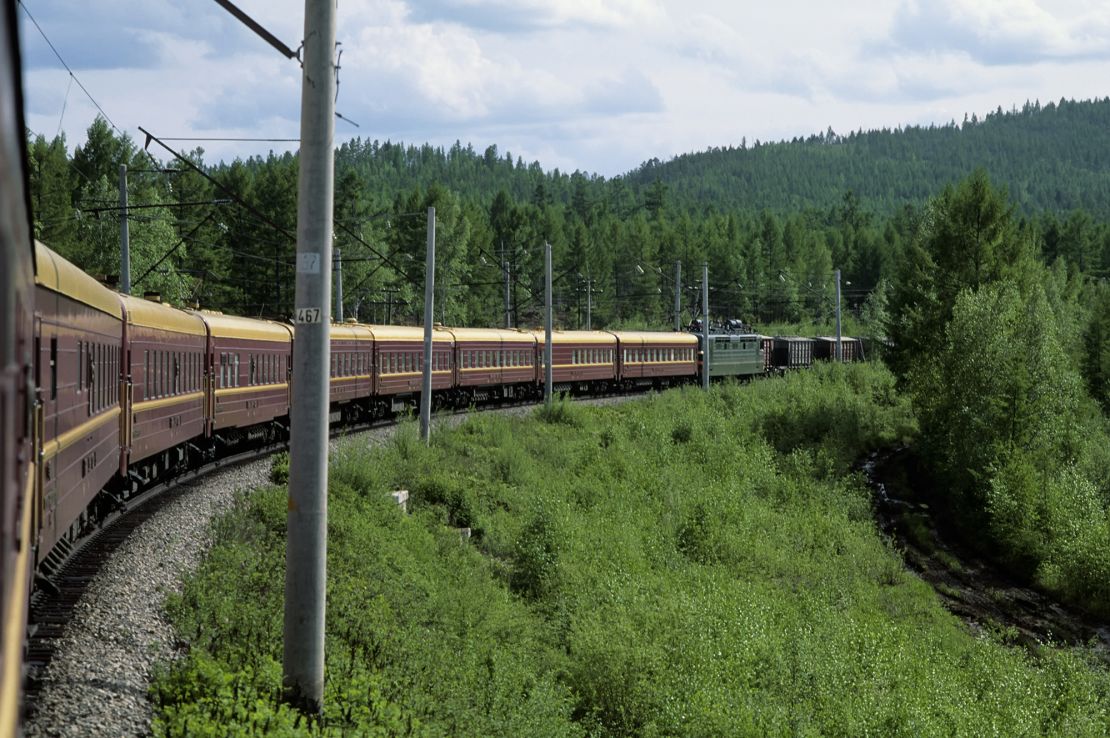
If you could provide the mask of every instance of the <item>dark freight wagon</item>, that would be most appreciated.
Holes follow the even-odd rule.
[[[774,337],[774,365],[780,369],[789,369],[809,367],[812,363],[814,358],[814,342],[812,338],[796,337]]]
[[[813,338],[813,358],[823,360],[835,359],[836,355],[836,346],[837,338],[824,336]],[[841,354],[843,362],[851,362],[860,360],[862,356],[859,339],[846,336],[841,336]]]

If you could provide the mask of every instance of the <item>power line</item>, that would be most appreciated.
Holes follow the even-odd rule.
[[[56,48],[49,39],[41,27],[22,1],[24,0],[17,0],[19,4],[33,24],[70,76],[77,84],[109,124],[122,136],[125,134],[118,128],[100,105],[84,86],[64,60]]]
[[[265,138],[243,137],[162,137],[162,141],[182,141],[186,142],[199,141],[222,142],[299,142],[300,138]]]

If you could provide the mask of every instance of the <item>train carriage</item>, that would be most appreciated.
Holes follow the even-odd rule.
[[[813,338],[813,359],[832,360],[836,358],[836,346],[837,340],[835,336],[822,336]],[[841,357],[844,362],[852,362],[860,359],[861,353],[859,339],[841,335]]]
[[[617,362],[618,340],[615,334],[604,331],[563,331],[555,330],[552,337],[552,379],[554,392],[585,392],[593,390],[605,390],[615,385],[618,378]],[[542,365],[546,339],[545,332],[537,330],[532,333],[536,337],[537,365],[540,369],[537,379],[542,386],[543,378]]]
[[[689,333],[641,332],[622,331],[613,333],[619,341],[620,380],[627,387],[668,386],[697,376],[699,337]]]
[[[773,336],[759,335],[761,351],[764,367],[764,373],[770,374],[774,368],[774,340]]]
[[[124,396],[123,455],[121,471],[126,472],[136,484],[145,484],[185,465],[188,459],[185,442],[203,435],[206,429],[206,415],[204,381],[207,352],[207,328],[199,316],[155,301],[122,295],[126,319],[123,332],[124,352],[128,369],[128,389]]]
[[[812,364],[814,356],[814,341],[809,338],[794,336],[775,336],[774,341],[774,365],[781,370],[787,369],[806,368]]]
[[[537,378],[536,337],[530,332],[501,329],[479,329],[451,328],[455,350],[455,386],[458,393],[457,404],[501,398],[516,398],[536,395]]]
[[[121,454],[121,344],[123,309],[120,297],[41,244],[36,244],[35,343],[35,382],[39,388],[37,418],[41,443],[39,490],[35,505],[36,524],[40,527],[38,557],[40,563],[59,540],[67,536],[75,537],[84,523],[88,505],[126,463]]]
[[[0,736],[17,735],[18,729],[23,650],[35,530],[32,518],[35,471],[32,438],[32,349],[33,343],[34,255],[26,190],[25,130],[20,85],[21,70],[17,44],[15,3],[6,3],[0,14],[0,442],[0,619]]]
[[[290,404],[289,374],[291,365],[292,331],[289,326],[276,322],[231,316],[209,311],[197,311],[197,315],[204,323],[207,335],[205,355],[206,376],[204,388],[208,422],[207,435],[213,435],[229,444],[243,439],[241,434],[229,430],[248,428],[288,416]]]
[[[709,372],[711,378],[740,377],[749,377],[761,374],[765,371],[765,363],[762,336],[751,334],[730,334],[713,334],[709,336]],[[699,335],[698,339],[699,349],[703,338]]]
[[[354,420],[350,403],[371,396],[373,389],[373,376],[372,372],[374,339],[373,333],[369,327],[352,323],[345,324],[332,324],[330,328],[330,339],[331,355],[329,371],[330,381],[330,401],[333,406],[339,405],[349,415],[349,419]]]
[[[377,402],[377,414],[401,411],[409,407],[416,407],[422,388],[422,377],[424,342],[424,327],[413,327],[372,325],[368,327],[374,339],[372,371],[374,376],[373,394]],[[450,332],[439,329],[433,329],[433,358],[432,385],[433,393],[450,389],[453,384],[453,338]]]

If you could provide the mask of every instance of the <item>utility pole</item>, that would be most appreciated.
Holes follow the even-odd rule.
[[[587,275],[586,280],[587,307],[586,305],[586,330],[588,331],[592,330],[592,278]]]
[[[677,332],[681,331],[681,268],[682,264],[681,260],[676,260],[675,265],[674,319],[674,330]]]
[[[545,405],[551,406],[553,391],[552,364],[553,348],[553,329],[552,306],[553,301],[552,276],[552,266],[551,245],[545,241],[545,329],[544,370],[545,375],[544,396]]]
[[[335,45],[335,0],[305,0],[300,152],[299,163],[297,248],[289,482],[284,621],[283,686],[285,700],[308,715],[319,715],[322,710],[324,675],[328,445],[331,280],[328,271],[333,243],[335,70],[333,60]]]
[[[507,329],[512,327],[511,313],[510,278],[510,266],[505,254],[505,247],[502,239],[501,244],[501,253],[504,282],[504,296],[505,326]]]
[[[127,167],[122,163],[119,167],[119,194],[121,211],[120,212],[120,284],[122,293],[131,295],[131,287],[129,236],[128,201],[127,178]]]
[[[342,269],[341,250],[338,248],[334,248],[334,266],[336,282],[335,319],[338,324],[344,322],[343,296],[343,284]]]
[[[704,390],[709,390],[709,385],[710,375],[709,371],[710,367],[710,347],[709,342],[710,338],[709,319],[709,299],[708,266],[706,261],[703,265],[702,288],[702,311],[703,319],[702,323],[703,347],[702,386]]]
[[[835,357],[838,362],[842,361],[841,324],[841,272],[838,268],[834,273],[835,278],[836,300],[836,346]]]
[[[430,441],[430,435],[432,388],[434,301],[435,261],[435,207],[429,207],[427,217],[427,238],[425,284],[424,327],[424,358],[422,378],[422,388],[420,405],[421,417],[420,431],[422,439],[427,445]]]

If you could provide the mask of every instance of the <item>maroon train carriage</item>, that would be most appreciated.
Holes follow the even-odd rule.
[[[359,410],[369,404],[355,402],[369,397],[373,392],[373,377],[372,370],[374,337],[370,327],[351,322],[344,324],[331,324],[330,329],[330,346],[331,354],[329,374],[330,380],[330,401],[333,412],[332,422],[344,421],[349,422],[356,421],[363,413]]]
[[[813,338],[813,359],[834,360],[836,356],[836,337],[823,336]],[[841,336],[841,353],[843,362],[851,362],[860,360],[861,356],[859,339],[846,336]]]
[[[122,295],[126,319],[124,329],[124,352],[128,359],[130,392],[125,394],[124,411],[129,422],[124,423],[123,457],[121,466],[134,484],[145,484],[170,472],[185,468],[189,462],[186,442],[204,435],[207,421],[204,385],[205,364],[207,356],[207,328],[199,316],[155,301]]]
[[[537,381],[536,337],[530,332],[504,329],[485,329],[451,328],[455,351],[454,405],[461,406],[496,399],[528,398],[536,395]]]
[[[698,336],[690,333],[644,332],[621,331],[613,333],[619,341],[620,380],[625,387],[664,387],[685,382],[696,376],[698,367]]]
[[[618,376],[617,367],[618,340],[614,334],[606,331],[563,331],[555,330],[552,337],[552,379],[554,392],[582,393],[608,390],[616,385]],[[536,339],[537,363],[538,369],[537,382],[541,389],[544,381],[542,368],[546,338],[545,331],[537,330],[532,332]]]
[[[372,366],[374,377],[372,412],[376,417],[417,407],[422,389],[422,377],[424,342],[424,327],[386,326],[368,325],[374,341]],[[433,328],[433,360],[432,379],[433,399],[453,386],[453,338],[450,332]]]
[[[41,446],[38,492],[34,505],[35,525],[39,527],[38,564],[61,538],[76,536],[87,521],[87,506],[125,463],[121,456],[120,356],[123,310],[119,296],[40,243],[36,244],[35,345],[35,383],[39,390],[39,406],[36,419]]]
[[[290,405],[289,371],[291,366],[292,328],[277,322],[232,316],[210,311],[199,311],[195,314],[203,321],[207,335],[205,364],[208,368],[205,390],[205,401],[208,426],[206,433],[225,446],[232,446],[247,440],[272,441],[288,429],[288,421],[274,425],[272,421],[288,417]]]
[[[34,255],[26,190],[25,130],[20,89],[21,71],[14,3],[7,3],[0,13],[0,736],[18,735],[23,648],[30,583],[34,532],[32,521],[35,469],[33,455],[31,414],[34,277]]]

